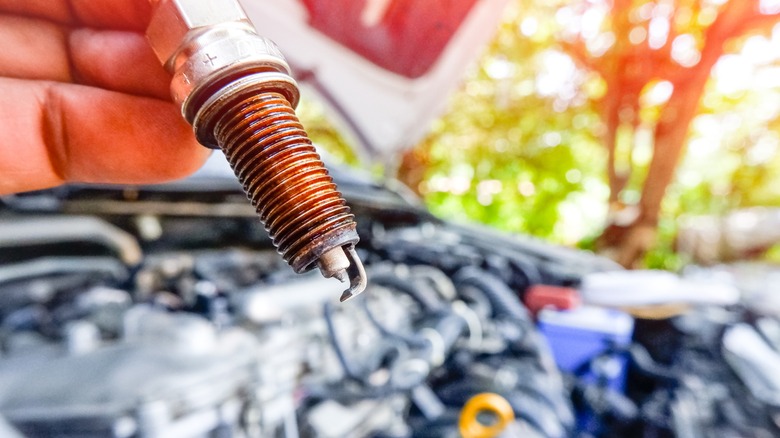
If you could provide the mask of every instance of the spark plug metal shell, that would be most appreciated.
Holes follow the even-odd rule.
[[[182,116],[192,125],[198,141],[206,147],[222,149],[280,253],[297,273],[318,267],[324,276],[349,281],[350,285],[341,297],[342,301],[363,291],[366,284],[365,272],[354,248],[359,239],[354,219],[293,111],[299,100],[299,89],[282,54],[273,42],[259,36],[236,0],[151,0],[156,9],[147,31],[147,37],[159,60],[172,76],[171,95],[174,102],[181,107]]]

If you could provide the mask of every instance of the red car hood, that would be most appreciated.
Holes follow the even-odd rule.
[[[458,84],[467,68],[476,58],[494,33],[507,0],[241,0],[258,31],[277,43],[289,61],[300,84],[309,92],[316,94],[330,107],[335,121],[352,140],[363,159],[375,161],[388,161],[402,150],[415,145],[428,130],[431,123],[443,110],[448,95]]]

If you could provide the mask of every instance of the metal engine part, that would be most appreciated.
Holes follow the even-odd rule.
[[[495,394],[510,403],[516,417],[504,436],[545,437],[611,437],[634,436],[714,438],[779,435],[775,369],[780,357],[780,322],[761,294],[740,305],[703,305],[671,320],[637,320],[632,345],[610,345],[570,374],[562,375],[520,297],[534,284],[573,286],[587,273],[615,269],[614,264],[591,255],[478,228],[453,225],[432,217],[400,193],[351,175],[338,180],[360,220],[363,238],[359,252],[371,275],[370,292],[339,306],[329,300],[341,285],[316,276],[298,276],[280,260],[233,180],[203,176],[172,185],[140,187],[130,193],[109,188],[79,187],[0,199],[0,249],[0,287],[0,421],[0,431],[14,426],[33,436],[81,436],[458,437],[458,420],[465,403],[481,392]],[[621,391],[610,387],[610,364],[615,357],[627,358],[629,378]]]
[[[143,221],[121,216],[63,216],[61,228],[36,240],[19,235],[7,244],[16,250],[0,260],[0,415],[26,436],[101,437],[191,437],[214,436],[257,437],[363,437],[458,436],[458,418],[466,400],[482,392],[494,392],[507,400],[517,414],[511,428],[531,437],[564,437],[573,434],[574,417],[563,380],[516,292],[543,278],[569,281],[573,264],[540,259],[531,244],[527,254],[490,244],[466,231],[428,222],[428,216],[417,216],[417,224],[401,218],[415,210],[387,203],[380,215],[362,213],[373,229],[361,253],[371,277],[370,292],[340,305],[330,302],[340,285],[315,275],[298,276],[279,261],[269,243],[243,228],[238,243],[252,242],[253,248],[229,245],[233,228],[228,219],[203,216],[145,216]],[[18,216],[32,198],[12,198],[16,212],[0,211],[13,223],[24,223],[28,216]],[[130,263],[126,255],[130,247],[143,252]],[[234,219],[246,227],[256,226],[243,214]],[[79,233],[89,223],[105,233]],[[77,189],[62,201],[78,201]],[[147,233],[152,220],[157,233]],[[401,222],[385,222],[392,216]]]

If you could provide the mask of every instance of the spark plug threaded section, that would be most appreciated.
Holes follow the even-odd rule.
[[[290,103],[282,94],[267,91],[240,95],[223,104],[214,126],[215,137],[279,252],[298,274],[315,267],[322,256],[331,249],[355,245],[358,240],[354,218],[299,121]]]

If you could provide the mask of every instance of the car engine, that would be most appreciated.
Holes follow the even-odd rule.
[[[465,436],[464,404],[481,394],[496,394],[510,406],[513,416],[497,433],[472,436],[543,437],[591,436],[696,437],[777,436],[780,386],[776,376],[780,326],[772,316],[757,317],[746,307],[701,306],[681,316],[658,321],[637,319],[631,343],[606,345],[574,370],[562,370],[524,299],[533,285],[576,288],[587,274],[616,270],[615,264],[588,253],[556,247],[535,240],[447,222],[433,217],[400,189],[339,170],[333,173],[358,219],[361,241],[357,248],[371,280],[365,293],[343,304],[336,301],[343,285],[316,275],[297,275],[278,257],[234,180],[205,173],[179,183],[131,188],[76,186],[4,198],[0,221],[0,428],[3,436],[116,437],[451,437]],[[629,376],[622,388],[611,387],[604,358],[624,359]],[[500,420],[488,404],[471,420],[486,429]]]

